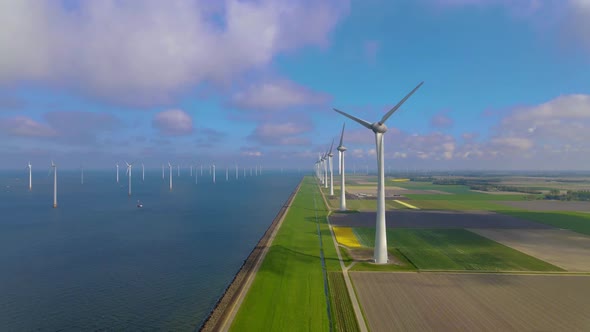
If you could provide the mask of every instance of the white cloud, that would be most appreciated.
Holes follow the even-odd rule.
[[[348,10],[348,2],[335,0],[326,2],[306,1],[299,2],[266,0],[254,1],[227,0],[223,2],[181,0],[169,1],[150,0],[140,1],[122,0],[78,1],[74,9],[66,9],[61,1],[39,0],[5,0],[0,2],[0,48],[2,52],[0,59],[0,85],[23,81],[41,81],[78,88],[89,94],[113,101],[144,105],[170,102],[171,98],[196,84],[206,81],[218,82],[231,80],[236,74],[268,65],[275,55],[309,45],[318,46],[326,45],[329,34],[337,22]]]
[[[38,122],[29,117],[23,116],[15,116],[17,117],[5,118],[0,119],[0,133],[8,134],[12,136],[29,137],[55,137],[59,134],[52,128],[44,124]]]
[[[152,123],[154,128],[158,129],[161,134],[168,136],[177,136],[188,135],[192,133],[193,129],[193,122],[191,116],[183,110],[173,109],[160,112],[155,115]]]
[[[292,82],[284,80],[278,80],[271,82],[266,82],[249,86],[246,90],[235,93],[232,97],[232,105],[241,108],[255,110],[279,110],[295,106],[308,105],[314,105],[326,103],[330,98],[329,96],[309,90]]]

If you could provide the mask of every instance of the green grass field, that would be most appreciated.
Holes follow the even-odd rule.
[[[376,200],[356,200],[348,199],[346,201],[347,209],[351,210],[366,211],[372,211],[376,210],[377,202]],[[390,210],[391,209],[395,209],[406,208],[401,205],[396,203],[391,200],[386,200],[386,209]],[[329,204],[332,209],[339,209],[340,205],[340,199],[338,198],[336,199],[328,199]]]
[[[500,203],[483,200],[408,200],[409,203],[421,209],[428,210],[449,210],[464,211],[481,210],[488,211],[507,210],[505,211],[514,210],[519,210],[516,208],[504,205]]]
[[[379,265],[369,262],[358,262],[350,268],[350,271],[370,271],[379,272],[412,271],[416,271],[416,266],[409,261],[397,248],[388,248],[389,257],[390,261],[394,260],[399,262],[399,265],[395,264],[387,264]]]
[[[534,195],[522,194],[523,195],[515,194],[489,194],[474,192],[465,193],[449,195],[431,194],[411,194],[403,195],[412,200],[432,200],[455,201],[472,201],[476,200],[483,201],[521,201],[536,197],[538,197]]]
[[[520,218],[545,224],[560,228],[567,229],[583,234],[590,235],[590,214],[578,212],[539,212],[511,210],[500,210],[499,213],[510,215]]]
[[[317,187],[311,177],[306,177],[275,239],[255,278],[253,283],[238,312],[231,327],[231,331],[329,331],[329,324],[324,286],[324,280],[320,256],[320,247],[315,217],[314,198],[315,193],[324,247],[324,254],[328,271],[339,271],[340,267],[329,229],[325,221],[326,210]]]
[[[329,272],[328,275],[329,285],[331,297],[331,303],[332,317],[334,317],[334,330],[346,332],[349,331],[359,331],[359,329],[351,302],[342,272]]]
[[[503,245],[463,229],[440,229],[436,230],[418,229],[395,229],[387,230],[388,246],[397,249],[419,269],[424,270],[469,270],[492,271],[562,271],[562,269]],[[361,243],[365,246],[374,247],[374,228],[354,228],[354,232]]]

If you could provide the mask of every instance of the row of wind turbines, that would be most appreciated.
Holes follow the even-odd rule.
[[[52,159],[49,174],[53,173],[54,180],[53,193],[53,208],[57,208],[57,166]],[[126,169],[125,175],[128,177],[128,196],[132,196],[132,170],[134,163],[129,163],[125,161]],[[177,173],[180,177],[180,165],[173,165],[168,161],[169,175],[169,188],[171,192],[173,188],[173,167],[177,167]],[[258,165],[254,167],[250,167],[250,176],[257,176],[262,175],[262,166]],[[29,161],[26,168],[28,170],[29,182],[28,189],[32,192],[32,163]],[[212,178],[212,182],[216,184],[216,168],[215,164],[210,165],[209,174]],[[119,163],[115,162],[116,172],[116,183],[120,184],[120,176]],[[239,180],[239,169],[237,163],[235,166],[235,179]],[[145,182],[145,166],[142,162],[142,182]],[[198,182],[197,167],[194,166],[195,170],[194,175],[196,185]],[[81,166],[81,184],[84,184],[84,170]],[[229,182],[229,167],[226,167],[225,179]],[[247,177],[246,167],[243,167],[243,178]],[[162,165],[162,179],[165,179],[164,165]],[[190,176],[193,177],[193,165],[190,165]],[[203,165],[200,165],[200,175],[203,176]]]
[[[364,120],[334,108],[335,111],[348,118],[358,123],[373,132],[375,136],[378,174],[377,196],[376,227],[374,254],[374,260],[376,264],[384,264],[388,263],[387,241],[386,232],[385,197],[384,168],[384,161],[383,136],[387,130],[385,123],[393,113],[397,111],[405,101],[425,83],[421,82],[396,105],[391,109],[379,120],[373,123]],[[316,177],[326,189],[328,185],[328,167],[330,171],[330,196],[334,196],[333,185],[332,155],[333,140],[330,148],[325,154],[320,154],[318,159],[315,164]],[[341,176],[341,198],[340,211],[346,211],[345,182],[344,153],[347,149],[343,146],[344,126],[343,126],[339,146],[336,148],[339,152],[339,172]]]

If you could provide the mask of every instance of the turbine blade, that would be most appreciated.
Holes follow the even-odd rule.
[[[343,144],[343,136],[345,127],[345,123],[343,123],[343,125],[340,141],[339,146],[342,146]]]
[[[382,124],[384,124],[387,119],[400,107],[413,93],[421,87],[424,82],[421,82],[407,95],[396,105],[388,112],[383,116],[380,122]]]
[[[369,129],[373,129],[371,127],[371,123],[346,113],[334,108],[334,112],[335,111],[351,119],[365,127]]]
[[[329,151],[328,155],[329,154],[333,151],[332,150],[334,142],[334,140],[333,138]]]

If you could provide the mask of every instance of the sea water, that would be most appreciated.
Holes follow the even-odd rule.
[[[169,190],[168,169],[163,180],[160,170],[146,170],[145,182],[141,180],[141,170],[134,169],[132,177],[132,195],[128,198],[128,179],[121,168],[120,183],[116,183],[116,171],[85,171],[82,185],[79,171],[58,171],[58,208],[53,208],[53,176],[44,171],[33,172],[33,190],[28,191],[28,171],[0,172],[0,330],[43,330],[193,330],[200,325],[300,180],[300,174],[282,174],[266,172],[259,176],[235,177],[235,170],[226,183],[225,172],[217,171],[217,183],[213,184],[208,171],[196,172],[198,184],[185,169],[180,177],[173,171],[173,191]],[[143,205],[142,209],[137,207],[138,199]]]

